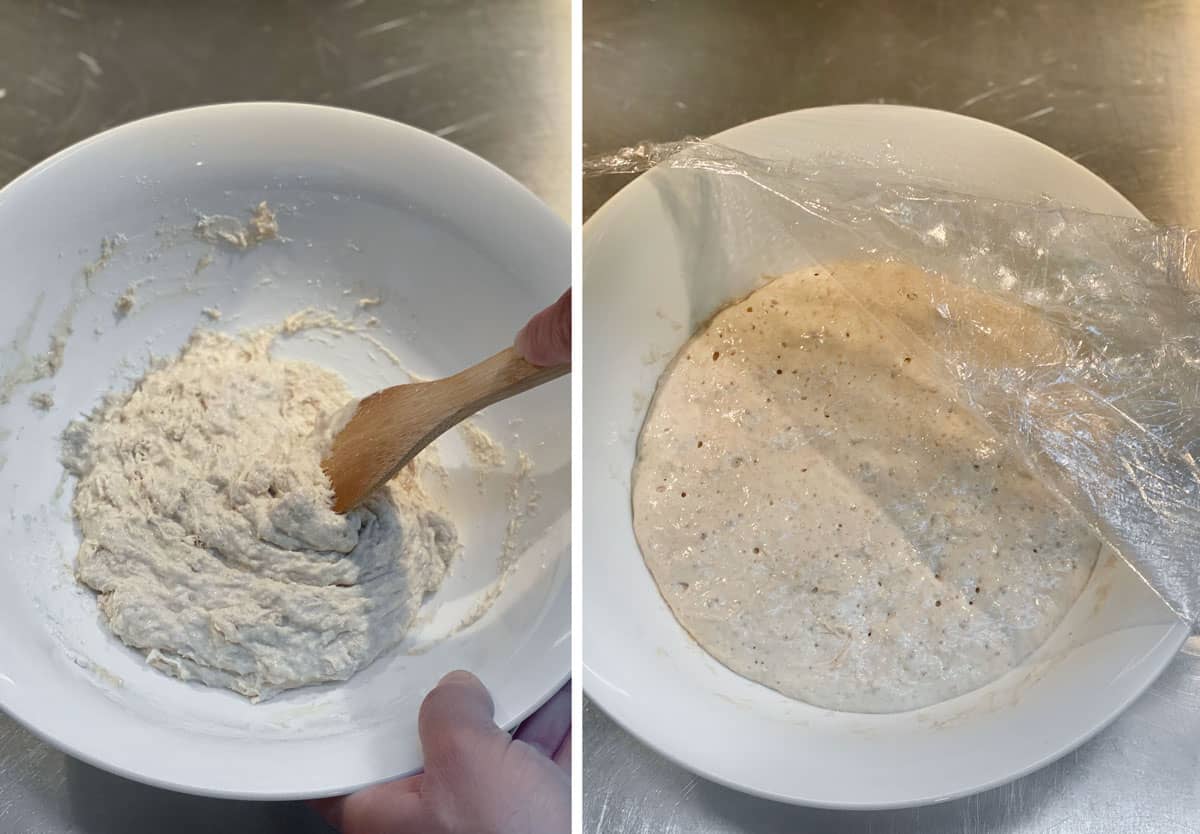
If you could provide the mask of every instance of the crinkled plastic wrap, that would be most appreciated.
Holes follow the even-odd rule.
[[[1043,203],[1017,204],[956,192],[952,184],[919,177],[897,164],[829,156],[783,161],[757,158],[714,144],[693,141],[631,148],[584,163],[587,176],[655,171],[656,185],[680,224],[696,224],[687,239],[711,241],[705,254],[750,280],[815,264],[831,265],[856,260],[907,262],[926,271],[923,288],[940,319],[935,329],[902,334],[932,354],[966,403],[1162,597],[1194,630],[1200,620],[1200,276],[1195,259],[1200,232]],[[843,286],[869,311],[884,311],[871,286],[853,281]],[[886,317],[889,327],[904,327],[903,318]]]

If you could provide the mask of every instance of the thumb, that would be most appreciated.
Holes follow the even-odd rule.
[[[462,767],[478,754],[481,745],[498,736],[505,735],[494,722],[494,704],[488,691],[474,675],[465,671],[455,671],[446,675],[426,697],[420,709],[418,720],[418,729],[423,749],[427,771],[433,766]]]
[[[518,354],[531,364],[544,367],[566,364],[571,361],[571,292],[569,288],[555,303],[535,315],[519,332],[514,342],[514,347]]]

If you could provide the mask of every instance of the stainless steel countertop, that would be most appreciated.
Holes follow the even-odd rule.
[[[570,8],[568,0],[302,0],[267,2],[148,3],[135,0],[0,1],[0,185],[55,151],[108,127],[160,111],[222,101],[266,99],[317,102],[377,113],[434,132],[485,157],[529,187],[566,219],[570,208]],[[247,803],[189,797],[136,784],[78,762],[40,742],[0,713],[0,831],[4,834],[187,834],[216,831],[301,834],[329,831],[306,807],[295,803]]]
[[[1101,175],[1157,221],[1200,226],[1200,1],[1014,0],[1005,3],[862,0],[723,2],[719,0],[584,0],[584,155],[598,154],[640,141],[705,136],[761,116],[811,106],[860,102],[911,104],[957,111],[1014,128],[1064,152]],[[591,704],[584,706],[584,830],[590,834],[790,832],[877,834],[1029,834],[1128,834],[1200,831],[1200,639],[1194,639],[1151,690],[1109,728],[1067,758],[1010,785],[953,803],[906,811],[851,813],[795,808],[749,797],[698,778],[642,746]],[[584,182],[585,218],[628,180],[607,176]]]

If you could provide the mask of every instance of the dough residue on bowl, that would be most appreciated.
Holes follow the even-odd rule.
[[[678,620],[705,649],[732,670],[797,699],[835,710],[894,713],[961,695],[1005,674],[1045,641],[1083,590],[1101,544],[956,396],[929,356],[913,346],[932,343],[945,321],[930,301],[937,278],[902,264],[848,264],[838,269],[838,281],[819,269],[783,276],[720,312],[685,345],[663,375],[642,430],[633,481],[634,529],[649,569]],[[1040,339],[1014,308],[1001,309],[964,296],[987,325],[989,360],[1010,361],[1007,338]]]
[[[0,405],[8,403],[17,389],[55,376],[62,367],[68,339],[72,335],[74,326],[73,322],[78,300],[73,297],[58,316],[49,334],[47,350],[39,353],[27,353],[25,343],[29,336],[28,328],[32,326],[40,301],[22,329],[22,333],[9,344],[4,354],[0,354],[0,359],[9,360],[0,362]]]
[[[467,420],[460,424],[460,431],[465,443],[468,454],[479,469],[479,476],[481,484],[484,472],[502,468],[505,463],[505,455],[503,447],[498,443],[485,431],[473,421]]]
[[[225,687],[257,701],[301,685],[346,679],[403,639],[413,625],[424,597],[437,589],[459,548],[455,524],[421,487],[420,458],[349,514],[332,512],[330,487],[319,463],[330,440],[329,420],[351,397],[338,375],[309,363],[273,358],[270,347],[284,326],[232,336],[198,329],[177,357],[157,363],[128,393],[109,396],[89,417],[72,423],[64,435],[63,464],[79,478],[71,507],[83,537],[76,561],[77,579],[97,592],[103,620],[120,640],[145,653],[148,663],[180,678]]]
[[[138,286],[138,282],[132,282],[118,298],[114,304],[114,316],[118,319],[122,319],[130,313],[137,304],[137,298],[136,294]]]
[[[254,207],[248,220],[244,223],[237,218],[227,215],[202,215],[198,217],[193,232],[197,239],[214,244],[222,244],[237,250],[245,251],[267,241],[279,239],[279,229],[276,214],[264,200]],[[195,272],[199,273],[207,264],[202,261],[198,262]]]

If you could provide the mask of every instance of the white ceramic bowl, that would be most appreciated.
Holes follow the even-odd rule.
[[[278,103],[213,106],[158,116],[109,131],[53,157],[0,191],[0,268],[5,296],[0,307],[0,380],[20,367],[22,356],[43,351],[74,295],[78,298],[61,368],[54,378],[16,390],[0,411],[0,636],[0,707],[45,739],[84,760],[131,778],[192,793],[276,799],[335,794],[419,769],[421,758],[415,727],[419,701],[445,671],[470,668],[492,689],[499,723],[510,727],[550,696],[569,675],[569,383],[559,381],[487,410],[477,421],[508,447],[510,471],[518,449],[530,454],[541,507],[520,532],[520,567],[491,611],[476,625],[418,655],[394,650],[345,684],[300,689],[258,706],[229,692],[179,682],[148,667],[101,626],[93,594],[75,584],[70,570],[79,541],[68,511],[73,487],[58,463],[58,437],[69,420],[92,409],[103,393],[140,375],[150,355],[175,352],[197,324],[231,331],[266,324],[309,305],[380,323],[367,331],[418,375],[450,374],[508,344],[527,316],[554,300],[568,283],[569,229],[526,190],[498,170],[446,141],[384,119],[328,108]],[[449,436],[441,449],[450,475],[446,495],[466,550],[431,606],[438,614],[408,646],[444,633],[470,608],[493,577],[508,518],[509,473],[490,474],[480,488],[460,438]],[[408,379],[376,345],[354,335],[316,334],[288,340],[278,349],[341,371],[355,395]],[[243,216],[262,199],[276,207],[285,240],[240,253],[204,245],[189,234],[198,212]],[[120,234],[127,240],[85,283],[83,268],[98,259],[101,240]],[[135,310],[118,322],[113,303],[137,281]],[[55,406],[46,414],[29,407],[29,392],[52,390]],[[224,312],[215,324],[200,314],[206,306]],[[382,299],[377,307],[358,308],[365,296]],[[214,261],[197,273],[198,260],[211,251]]]
[[[882,808],[930,803],[985,789],[1022,775],[1068,752],[1112,720],[1153,681],[1184,641],[1188,631],[1122,562],[1105,561],[1052,639],[1023,666],[984,688],[930,708],[894,715],[861,715],[833,712],[799,703],[733,674],[699,648],[676,622],[647,572],[632,531],[629,484],[637,436],[658,375],[694,329],[736,293],[748,290],[746,275],[729,275],[721,292],[720,257],[707,257],[721,242],[697,239],[658,183],[679,173],[660,169],[641,177],[612,198],[587,224],[584,235],[583,553],[584,680],[587,693],[619,723],[656,750],[699,774],[747,792],[794,803],[841,808]],[[961,190],[1021,201],[1047,194],[1064,202],[1112,214],[1138,216],[1136,209],[1103,181],[1066,157],[1015,132],[954,114],[900,107],[848,106],[793,112],[744,125],[714,137],[714,141],[770,158],[799,158],[833,149],[868,158],[887,150],[912,170],[958,184]],[[802,266],[776,254],[777,263],[739,264],[759,275]]]

